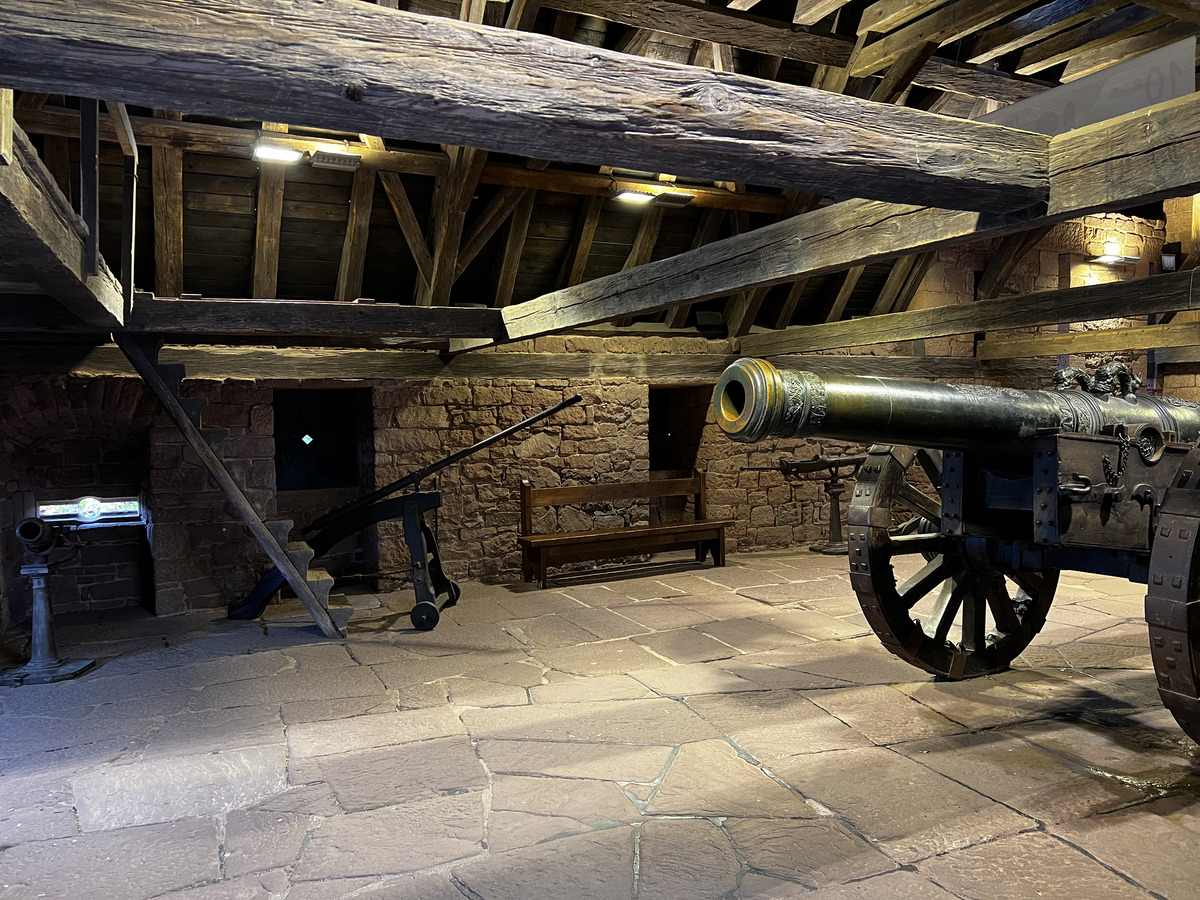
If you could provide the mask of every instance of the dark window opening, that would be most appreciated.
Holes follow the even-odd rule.
[[[274,391],[276,487],[278,491],[293,491],[355,487],[362,485],[364,468],[360,457],[365,437],[370,435],[370,391],[362,389],[296,389]]]
[[[651,470],[690,470],[694,468],[712,394],[711,389],[706,387],[683,387],[679,388],[649,388],[649,453]]]

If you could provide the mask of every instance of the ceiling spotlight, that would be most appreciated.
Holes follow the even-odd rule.
[[[293,164],[298,163],[303,157],[303,151],[282,145],[269,143],[258,143],[253,150],[253,158],[259,161]]]
[[[611,192],[611,197],[619,201],[634,204],[649,204],[655,200],[655,194],[649,192],[630,189],[613,188]]]
[[[656,195],[654,199],[654,203],[659,206],[670,208],[681,208],[690,204],[696,195],[687,192],[679,191],[665,191]]]
[[[332,147],[322,147],[313,152],[311,158],[311,165],[315,168],[320,168],[349,171],[357,169],[362,161],[359,155],[345,148]]]

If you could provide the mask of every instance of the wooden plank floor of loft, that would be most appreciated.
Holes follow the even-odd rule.
[[[238,514],[309,612],[324,636],[335,639],[345,636],[316,597],[311,587],[280,545],[271,534],[264,522],[216,455],[163,379],[151,359],[136,341],[127,336],[116,335],[115,340],[136,371],[159,399],[167,413]]]

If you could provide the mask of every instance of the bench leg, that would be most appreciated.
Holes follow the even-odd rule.
[[[703,562],[707,555],[708,551],[708,541],[699,541],[695,547],[695,558],[697,562]]]
[[[547,565],[544,559],[539,559],[539,567],[538,576],[541,588],[545,590],[548,586]]]
[[[725,566],[726,545],[725,540],[725,530],[721,529],[720,536],[712,545],[714,561],[714,566],[722,567]]]

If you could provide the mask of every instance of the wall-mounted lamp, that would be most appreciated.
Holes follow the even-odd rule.
[[[326,146],[315,150],[311,156],[311,165],[315,168],[319,168],[349,171],[357,169],[361,164],[361,157],[347,148],[336,146]]]
[[[267,142],[259,142],[253,149],[253,158],[259,161],[292,164],[298,163],[304,157],[304,152],[294,148]]]
[[[1140,257],[1123,255],[1121,245],[1116,242],[1105,242],[1102,254],[1087,258],[1087,262],[1113,266],[1130,264],[1138,261]]]

